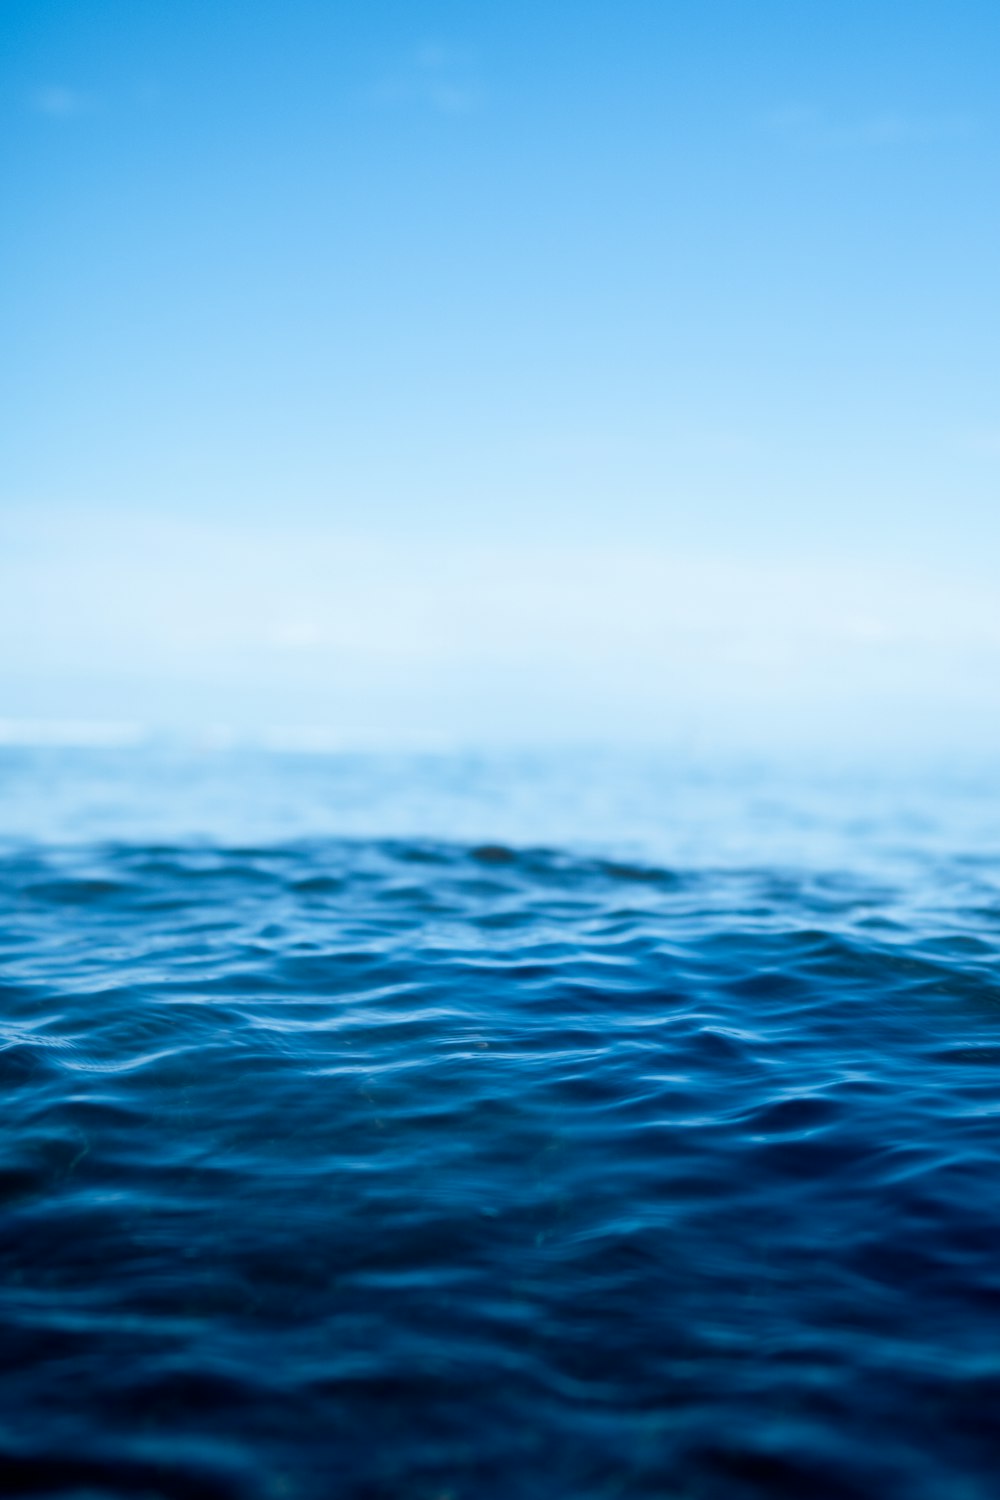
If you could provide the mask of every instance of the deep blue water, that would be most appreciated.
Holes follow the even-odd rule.
[[[66,1496],[523,1500],[752,1500],[773,1496],[993,1500],[1000,1471],[1000,871],[994,789],[988,779],[813,779],[653,763],[153,758],[8,750],[0,766],[0,1054],[4,1107],[0,1152],[0,1493]]]

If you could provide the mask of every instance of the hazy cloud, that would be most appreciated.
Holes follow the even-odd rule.
[[[67,121],[101,112],[110,106],[133,112],[139,110],[147,111],[158,108],[162,102],[162,89],[155,80],[143,77],[137,80],[128,90],[112,100],[63,84],[49,83],[34,90],[28,97],[28,107],[35,113],[54,120]]]
[[[35,112],[57,119],[68,119],[88,113],[94,108],[94,102],[91,97],[77,89],[59,84],[48,84],[35,90],[30,99],[30,104]]]
[[[444,115],[465,115],[477,109],[482,101],[482,90],[468,55],[435,42],[425,42],[380,79],[369,92],[371,103],[385,107],[417,106]]]
[[[887,109],[855,117],[837,117],[813,107],[793,103],[770,112],[764,119],[764,126],[774,134],[797,143],[812,146],[900,147],[933,144],[969,138],[974,132],[973,120],[964,115],[919,115]]]

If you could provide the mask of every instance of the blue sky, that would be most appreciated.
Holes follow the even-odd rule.
[[[229,725],[253,733],[285,726],[405,739],[898,737],[1000,742],[1000,614],[994,605],[1000,499],[1000,197],[996,76],[1000,15],[994,3],[623,0],[572,5],[209,0],[6,0],[0,85],[7,231],[1,244],[6,432],[0,457],[0,718]]]

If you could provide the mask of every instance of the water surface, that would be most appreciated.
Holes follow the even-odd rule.
[[[808,778],[646,761],[127,756],[17,750],[3,760],[0,961],[5,1128],[0,1143],[0,1490],[71,1497],[567,1497],[887,1497],[987,1500],[1000,1467],[1000,985],[1000,872],[989,778]]]

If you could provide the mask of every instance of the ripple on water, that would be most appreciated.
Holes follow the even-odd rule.
[[[0,1467],[5,1493],[144,1496],[583,1497],[992,1496],[1000,1461],[998,1396],[1000,1023],[994,911],[959,869],[951,906],[938,867],[933,909],[913,890],[763,870],[687,874],[539,850],[391,842],[231,849],[116,846],[12,852],[2,862],[0,1063],[7,1124],[0,1150],[0,1374],[5,1392]]]

